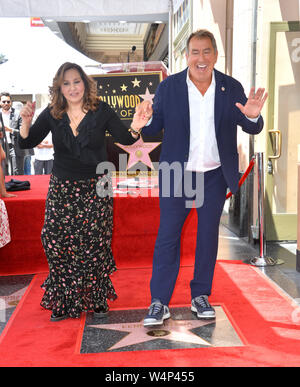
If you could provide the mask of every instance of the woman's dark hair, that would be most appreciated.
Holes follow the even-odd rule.
[[[63,114],[67,111],[67,102],[61,91],[61,86],[63,82],[65,72],[71,69],[74,69],[78,71],[82,80],[83,80],[85,88],[83,100],[83,111],[86,111],[90,110],[95,111],[99,104],[99,99],[97,96],[96,82],[84,72],[82,68],[76,63],[66,62],[60,66],[53,80],[53,85],[49,88],[50,96],[50,107],[52,116],[56,119],[61,119]]]

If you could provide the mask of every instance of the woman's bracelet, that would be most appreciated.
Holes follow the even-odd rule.
[[[140,135],[141,133],[141,129],[138,131],[135,130],[130,126],[128,130],[130,132],[134,134],[135,135]]]

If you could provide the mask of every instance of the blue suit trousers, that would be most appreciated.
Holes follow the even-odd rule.
[[[195,255],[194,274],[193,278],[190,283],[191,293],[191,299],[200,295],[210,295],[217,255],[220,218],[222,213],[226,197],[226,193],[227,185],[222,172],[222,168],[220,167],[211,171],[205,172],[203,181],[204,185],[203,190],[204,196],[203,201],[203,205],[197,208],[198,223],[197,228],[197,239]],[[164,305],[168,305],[172,296],[178,275],[180,264],[180,244],[182,229],[185,221],[192,208],[187,208],[187,201],[191,201],[191,197],[187,197],[183,191],[183,195],[179,197],[160,197],[160,224],[154,251],[152,276],[150,284],[151,294],[152,300],[159,299]],[[192,172],[194,181],[197,172]]]

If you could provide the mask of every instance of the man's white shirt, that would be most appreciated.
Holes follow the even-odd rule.
[[[187,79],[190,119],[190,143],[188,163],[185,169],[193,171],[204,172],[218,168],[221,165],[220,160],[215,132],[214,112],[215,100],[215,93],[216,85],[214,71],[212,75],[212,82],[204,95],[201,94],[189,77],[189,70],[187,73]]]

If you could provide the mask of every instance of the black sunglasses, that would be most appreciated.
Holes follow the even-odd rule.
[[[1,103],[6,104],[4,103],[10,104],[11,102],[12,101],[4,100],[6,101],[1,101]]]

